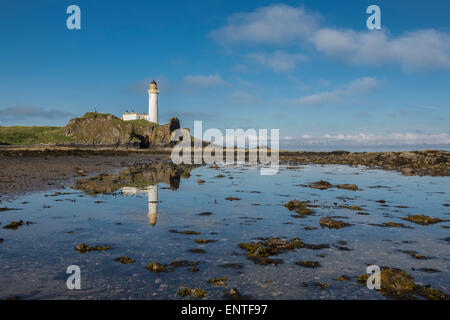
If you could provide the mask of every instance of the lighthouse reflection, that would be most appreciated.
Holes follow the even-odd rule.
[[[148,216],[150,225],[155,226],[157,221],[158,213],[158,184],[154,185],[150,185],[144,189],[140,189],[135,187],[125,187],[121,188],[122,193],[125,195],[147,194],[148,200]]]

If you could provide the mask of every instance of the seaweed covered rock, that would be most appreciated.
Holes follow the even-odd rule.
[[[341,220],[336,220],[330,217],[323,217],[319,220],[319,225],[320,223],[321,227],[326,227],[330,229],[338,229],[352,225]]]
[[[297,238],[290,240],[284,240],[277,238],[270,238],[254,243],[255,242],[243,243],[239,244],[240,248],[246,251],[247,257],[255,263],[264,265],[271,264],[278,264],[284,262],[280,259],[273,259],[268,257],[275,256],[279,254],[287,251],[294,250],[301,248],[305,248],[315,250],[319,250],[325,248],[329,248],[329,244],[322,244],[316,245],[312,244],[308,244],[304,242]]]
[[[104,245],[104,246],[99,245],[93,246],[85,245],[87,244],[83,243],[76,246],[75,249],[76,250],[82,253],[93,251],[104,251],[112,249],[113,248],[108,245]]]
[[[184,288],[179,289],[178,291],[178,295],[180,295],[182,297],[187,297],[198,298],[202,298],[206,296],[206,292],[203,290],[199,288],[189,289],[191,288],[182,287]]]
[[[421,296],[427,299],[442,300],[448,297],[443,291],[426,286],[417,285],[414,281],[414,277],[408,274],[407,272],[397,268],[383,267],[382,266],[380,276],[380,288],[378,291],[384,296],[399,299],[414,299],[418,296]],[[366,283],[369,276],[368,274],[363,274],[358,277],[358,281],[361,282]]]
[[[229,280],[225,277],[226,278],[213,278],[208,280],[208,284],[209,283],[214,286],[226,286],[227,284],[227,280]]]
[[[18,220],[20,221],[13,221],[10,223],[2,227],[5,229],[16,230],[23,225],[23,220]]]
[[[117,261],[123,264],[131,264],[135,262],[134,260],[129,257],[119,257],[114,260]]]
[[[288,208],[290,211],[294,211],[300,215],[308,215],[312,214],[312,210],[309,208],[308,207],[308,203],[297,200],[292,200],[288,202],[284,205],[284,206]]]
[[[344,189],[348,190],[355,191],[359,190],[357,185],[355,184],[337,184],[336,187],[340,189]]]
[[[401,218],[401,219],[417,224],[425,226],[426,225],[436,224],[437,223],[443,222],[447,221],[439,218],[434,218],[424,215],[409,215],[406,217]]]
[[[298,261],[294,264],[304,267],[312,268],[316,268],[320,266],[320,263],[316,261]]]
[[[157,273],[164,272],[168,271],[168,269],[163,265],[159,263],[155,262],[150,262],[145,268],[151,272]]]
[[[326,181],[322,180],[319,180],[321,181],[314,182],[306,186],[311,188],[323,190],[330,188],[334,187],[333,186],[332,184]]]

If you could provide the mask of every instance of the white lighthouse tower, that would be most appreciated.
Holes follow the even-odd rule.
[[[156,82],[153,80],[150,84],[150,89],[148,90],[149,98],[149,107],[148,120],[157,124],[158,124],[158,96],[159,92],[158,91]]]

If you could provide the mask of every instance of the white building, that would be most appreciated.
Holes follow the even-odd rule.
[[[127,112],[122,115],[122,120],[126,121],[135,120],[146,120],[158,124],[158,96],[159,92],[157,88],[157,84],[154,80],[150,83],[150,87],[148,91],[149,98],[148,109],[148,114],[138,114],[133,112],[129,113]]]
[[[125,187],[121,188],[122,193],[126,195],[135,195],[139,193],[147,193],[148,199],[148,213],[149,223],[153,226],[156,224],[158,212],[158,186],[157,184],[155,185],[150,185],[145,189],[140,189],[133,187]]]

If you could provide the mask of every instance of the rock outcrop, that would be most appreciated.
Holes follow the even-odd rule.
[[[105,114],[89,112],[79,118],[75,118],[69,121],[63,131],[64,136],[71,139],[66,144],[78,146],[127,147],[138,147],[142,148],[157,147],[167,147],[172,146],[171,136],[173,131],[180,128],[180,121],[176,118],[171,118],[168,124],[160,125],[143,120],[124,121],[111,114]]]

